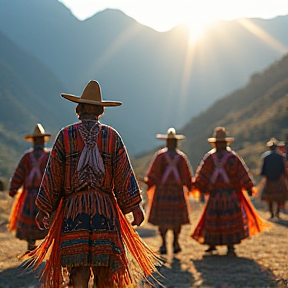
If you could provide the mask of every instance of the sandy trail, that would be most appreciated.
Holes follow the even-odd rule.
[[[218,254],[210,255],[205,255],[204,250],[208,247],[199,244],[189,237],[192,230],[202,210],[203,205],[193,199],[191,202],[191,225],[187,225],[183,226],[180,237],[181,252],[174,256],[171,250],[172,240],[172,233],[168,232],[168,254],[163,256],[165,263],[160,269],[160,273],[165,277],[160,280],[166,288],[190,288],[195,287],[212,288],[261,288],[276,287],[287,288],[288,272],[288,209],[286,208],[281,215],[281,220],[271,220],[274,225],[270,230],[259,235],[251,239],[243,241],[240,245],[236,245],[236,249],[237,257],[229,257],[225,255],[226,251],[226,247],[219,247]],[[18,240],[7,230],[7,226],[9,214],[13,200],[8,198],[5,193],[1,193],[0,200],[0,288],[36,288],[38,281],[35,277],[37,273],[33,273],[27,274],[20,265],[21,261],[16,257],[26,251],[26,242]],[[138,233],[153,250],[157,251],[160,245],[160,237],[157,232],[157,227],[146,224],[137,229]],[[269,213],[265,211],[265,207],[259,203],[255,202],[255,207],[257,207],[260,215],[265,219],[269,219]]]

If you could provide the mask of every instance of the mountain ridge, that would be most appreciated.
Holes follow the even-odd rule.
[[[239,21],[220,22],[206,30],[202,37],[192,48],[188,46],[188,31],[180,27],[176,27],[166,32],[161,33],[139,23],[119,10],[109,9],[96,14],[85,21],[78,21],[67,8],[57,1],[26,0],[24,5],[16,0],[13,6],[9,0],[1,0],[0,5],[0,30],[11,38],[15,43],[49,67],[66,89],[56,94],[64,92],[80,95],[90,79],[98,80],[102,88],[104,98],[113,98],[124,103],[120,109],[106,112],[103,119],[106,123],[115,127],[122,135],[131,154],[135,155],[158,144],[152,136],[174,125],[178,130],[194,117],[206,109],[220,98],[245,85],[251,75],[260,71],[283,56],[288,42],[288,36],[282,30],[288,23],[288,16],[262,21],[255,19],[248,19],[252,24],[256,23],[270,32],[274,42],[266,42],[241,26]],[[277,39],[279,46],[275,45]]]
[[[133,162],[142,161],[140,165],[136,164],[136,169],[148,163],[151,155],[162,143],[154,136],[158,133],[165,133],[169,127],[175,127],[179,133],[187,134],[187,138],[181,145],[189,157],[192,164],[196,167],[204,153],[210,148],[207,138],[211,136],[215,125],[224,125],[236,140],[233,145],[247,160],[251,169],[257,171],[259,163],[258,154],[265,149],[265,144],[270,138],[270,134],[282,139],[285,133],[286,78],[288,65],[285,52],[288,36],[279,28],[288,23],[288,16],[280,16],[272,20],[250,19],[252,23],[261,24],[274,40],[269,44],[247,31],[237,22],[222,22],[205,31],[198,43],[188,49],[188,30],[178,26],[169,31],[161,33],[142,25],[122,12],[114,9],[103,12],[82,22],[75,18],[64,6],[60,6],[54,1],[38,1],[27,25],[27,9],[37,0],[28,0],[26,6],[17,6],[19,10],[9,14],[10,1],[4,0],[0,3],[0,87],[1,110],[0,123],[1,151],[0,156],[5,165],[0,164],[0,171],[6,175],[10,173],[20,155],[29,145],[23,141],[23,135],[31,131],[38,120],[54,136],[60,128],[77,120],[75,113],[75,105],[61,98],[60,93],[70,93],[80,96],[86,84],[92,79],[98,80],[101,86],[104,100],[118,100],[123,102],[122,107],[106,109],[101,121],[119,130]],[[40,6],[46,13],[34,17]],[[15,27],[11,31],[6,24],[15,21]],[[58,14],[56,21],[48,16]],[[3,2],[8,8],[3,10]],[[16,18],[21,11],[21,19]],[[263,112],[258,109],[263,106]],[[255,136],[251,131],[256,131]]]

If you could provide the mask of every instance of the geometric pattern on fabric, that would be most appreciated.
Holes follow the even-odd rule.
[[[149,201],[147,210],[148,218],[148,222],[154,225],[165,227],[169,229],[173,229],[182,225],[190,223],[189,216],[189,209],[187,188],[190,191],[192,183],[192,169],[186,155],[178,149],[174,150],[172,154],[167,148],[165,148],[158,151],[152,160],[147,172],[145,179],[146,184],[152,188],[147,191]],[[173,171],[171,167],[171,163],[173,163]],[[163,176],[165,180],[163,184]]]
[[[260,218],[250,202],[244,196],[243,191],[252,188],[254,184],[249,174],[248,169],[242,158],[229,148],[225,151],[216,151],[216,149],[210,150],[203,158],[196,172],[195,181],[195,187],[203,194],[210,195],[200,218],[191,236],[201,244],[220,245],[236,244],[247,238],[263,231],[265,225],[264,221]],[[225,155],[226,161],[222,164],[222,168],[229,179],[229,183],[220,172],[211,184],[211,177],[215,168],[215,158],[220,159]]]

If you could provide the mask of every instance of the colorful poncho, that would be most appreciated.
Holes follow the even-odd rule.
[[[100,266],[109,268],[110,275],[106,275],[112,284],[120,288],[136,282],[137,278],[145,277],[151,274],[155,269],[155,265],[160,264],[159,260],[149,248],[142,241],[123,215],[130,212],[141,203],[140,191],[124,145],[120,136],[113,128],[91,120],[71,125],[62,129],[59,133],[53,147],[36,203],[40,210],[51,215],[56,210],[55,216],[48,235],[45,240],[32,256],[36,268],[45,257],[49,257],[44,270],[42,287],[58,287],[62,280],[60,267],[89,266]]]
[[[35,221],[35,217],[39,210],[35,205],[35,201],[42,178],[49,156],[49,150],[44,149],[41,155],[38,159],[35,158],[33,150],[29,151],[23,155],[11,179],[10,186],[10,195],[17,195],[11,211],[9,227],[9,231],[16,231],[16,237],[20,239],[31,240],[43,239],[47,235],[47,231],[39,230]]]
[[[188,190],[191,190],[192,180],[192,170],[189,161],[184,153],[177,149],[172,157],[166,147],[156,153],[149,167],[145,181],[150,188],[147,192],[149,201],[147,210],[148,218],[148,222],[158,226],[165,227],[168,229],[173,229],[182,225],[190,223],[189,218],[188,203],[187,199],[188,195]]]
[[[216,245],[228,245],[240,243],[244,239],[253,236],[262,231],[270,225],[260,218],[249,199],[243,191],[252,188],[254,184],[248,172],[248,169],[242,158],[229,148],[226,150],[217,152],[214,148],[206,154],[196,172],[195,181],[195,186],[201,193],[208,194],[209,198],[198,223],[194,231],[191,236],[201,244]]]

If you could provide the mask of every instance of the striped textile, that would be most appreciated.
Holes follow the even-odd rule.
[[[177,149],[171,159],[176,159],[173,169],[169,169],[171,155],[169,153],[167,147],[158,151],[154,156],[146,175],[145,180],[149,187],[152,187],[147,192],[149,200],[147,211],[148,217],[148,222],[154,225],[165,227],[169,229],[173,229],[181,225],[190,223],[188,210],[187,195],[184,191],[184,189],[191,189],[192,181],[192,169],[188,160],[184,153]],[[174,171],[176,167],[177,173]],[[169,175],[166,175],[168,170]],[[163,179],[165,180],[163,184]]]
[[[90,189],[107,193],[111,195],[115,195],[118,204],[124,213],[129,213],[136,206],[140,203],[141,199],[139,187],[134,174],[126,149],[120,136],[114,128],[101,124],[99,134],[97,138],[97,143],[106,171],[105,175],[96,171],[88,164],[85,176],[79,181],[77,169],[78,162],[82,151],[85,145],[79,130],[81,123],[76,123],[62,129],[59,133],[53,147],[49,161],[45,172],[43,181],[37,198],[36,203],[40,210],[49,213],[55,211],[61,198],[66,198],[75,195],[83,190],[88,191]]]
[[[245,199],[242,191],[253,187],[253,182],[248,172],[248,169],[242,158],[233,151],[228,148],[227,151],[217,151],[213,149],[206,154],[203,159],[196,172],[195,181],[195,187],[205,194],[209,194],[209,198],[207,203],[196,227],[191,236],[196,240],[202,244],[217,245],[224,245],[240,243],[244,239],[262,231],[264,226],[263,222],[254,210],[250,201]],[[218,173],[215,181],[211,183],[211,176],[217,168],[215,163],[215,156],[218,159],[226,158],[221,167],[225,170],[224,174]],[[226,180],[225,173],[228,177],[229,181]]]
[[[51,214],[57,209],[57,217],[53,223],[43,247],[52,247],[55,238],[55,243],[59,243],[60,259],[58,255],[58,245],[53,249],[55,257],[50,259],[49,267],[44,271],[47,271],[46,287],[53,287],[54,283],[61,280],[55,278],[60,271],[51,272],[52,268],[63,266],[67,267],[80,266],[104,266],[109,268],[110,274],[106,276],[111,279],[124,279],[127,283],[132,279],[128,267],[127,253],[132,253],[134,258],[138,253],[134,266],[139,260],[145,263],[145,253],[151,253],[143,245],[141,241],[130,225],[122,214],[130,213],[141,201],[140,190],[133,171],[126,149],[118,132],[111,127],[100,123],[94,139],[97,143],[100,155],[105,169],[96,169],[91,161],[83,161],[83,167],[78,171],[78,163],[86,142],[82,127],[85,123],[80,122],[63,128],[59,133],[52,149],[51,154],[36,201],[37,205],[41,211]],[[153,255],[145,269],[145,273],[154,267]],[[132,247],[136,247],[135,251],[128,250],[127,243]],[[43,256],[47,252],[40,248],[38,252]],[[54,277],[51,281],[50,274]],[[119,288],[124,287],[119,283]]]
[[[276,201],[274,202],[281,203],[284,207],[284,203],[288,200],[288,181],[287,176],[283,175],[276,181],[265,179],[265,183],[262,192],[261,196],[261,200],[271,202]]]
[[[9,231],[16,231],[16,237],[20,239],[31,240],[43,239],[46,236],[47,232],[39,229],[35,221],[35,217],[39,210],[35,205],[35,201],[41,181],[49,156],[49,150],[44,149],[39,159],[36,159],[32,150],[25,153],[22,157],[10,181],[10,195],[17,194],[11,211],[9,227]]]

